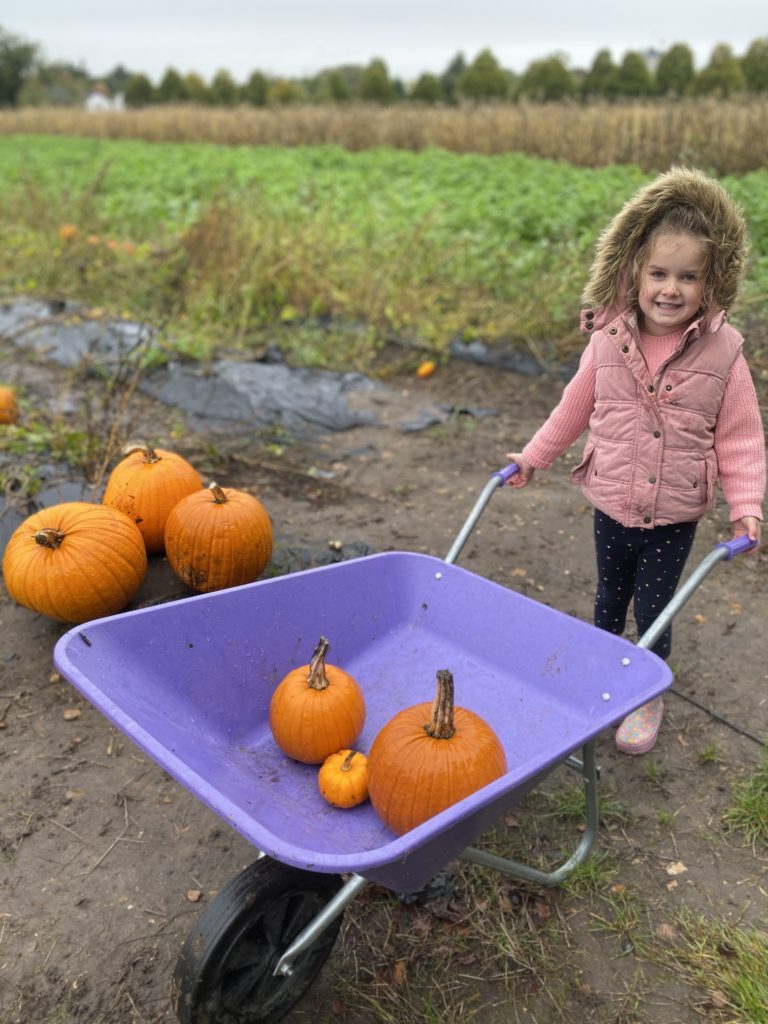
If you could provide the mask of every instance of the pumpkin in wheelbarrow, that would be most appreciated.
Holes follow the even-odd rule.
[[[490,726],[474,712],[454,705],[454,680],[451,671],[437,671],[436,695],[432,706],[427,702],[415,705],[398,712],[378,733],[368,754],[369,796],[374,809],[383,822],[396,834],[401,835],[503,775],[507,769],[505,753],[500,741]]]
[[[276,687],[270,702],[269,723],[275,741],[282,751],[293,759],[306,764],[322,764],[327,758],[341,750],[352,748],[363,727],[366,710],[364,697],[355,679],[338,666],[326,663],[329,641],[321,636],[310,662],[289,672]]]

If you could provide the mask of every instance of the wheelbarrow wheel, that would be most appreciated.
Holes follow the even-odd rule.
[[[181,1024],[273,1024],[280,1021],[311,985],[333,947],[343,915],[339,914],[310,947],[295,960],[291,974],[274,976],[275,965],[295,937],[315,917],[342,885],[341,876],[315,873],[289,867],[265,856],[251,864],[225,886],[203,913],[188,936],[178,958],[174,976],[174,998],[176,1014]]]

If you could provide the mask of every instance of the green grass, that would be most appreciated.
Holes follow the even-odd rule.
[[[586,169],[514,153],[491,156],[428,149],[418,152],[381,148],[352,153],[337,146],[240,147],[22,135],[0,137],[0,292],[66,297],[153,323],[163,331],[158,348],[205,359],[223,345],[253,351],[278,337],[296,363],[369,367],[381,345],[392,339],[440,354],[454,338],[545,342],[560,353],[582,347],[576,327],[579,298],[599,230],[648,176],[633,165]],[[722,179],[745,209],[753,235],[753,268],[743,303],[747,313],[768,290],[768,171]]]
[[[763,752],[762,761],[754,771],[735,784],[733,792],[733,802],[724,815],[724,821],[728,830],[742,833],[747,843],[768,846],[768,749]]]

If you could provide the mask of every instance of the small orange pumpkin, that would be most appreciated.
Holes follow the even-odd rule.
[[[272,553],[272,529],[269,515],[257,498],[246,492],[212,483],[209,487],[187,495],[173,507],[167,519],[164,537],[166,554],[173,571],[190,588],[200,592],[208,592],[256,581],[266,566]]]
[[[147,566],[146,550],[139,530],[129,517],[118,510],[100,504],[84,502],[65,502],[42,510],[28,517],[13,533],[7,544],[2,563],[2,569],[6,587],[11,597],[19,604],[54,619],[77,623],[119,612],[132,599],[143,581]]]
[[[130,447],[124,452],[124,457],[114,468],[109,476],[103,497],[103,503],[120,510],[133,519],[145,540],[147,552],[151,554],[163,552],[165,527],[170,510],[184,497],[202,488],[203,482],[197,470],[183,457],[173,452],[143,444]]]
[[[450,670],[439,670],[437,674],[436,696],[433,704],[421,703],[398,712],[378,733],[368,755],[369,794],[374,809],[387,826],[399,836],[506,773],[506,757],[500,741],[489,725],[472,711],[454,705],[454,681]]]
[[[273,736],[280,749],[289,757],[306,764],[321,764],[332,754],[344,749],[351,749],[363,727],[366,709],[363,694],[353,677],[337,666],[326,664],[325,659],[329,646],[328,639],[321,637],[309,664],[291,670],[278,685],[273,694],[270,705],[269,721]]]
[[[8,424],[12,424],[17,422],[19,415],[19,410],[15,392],[12,387],[0,385],[0,423]]]
[[[368,799],[368,788],[367,757],[360,752],[348,749],[344,749],[329,756],[323,763],[318,772],[318,783],[320,792],[324,799],[334,807],[346,809],[356,806]]]

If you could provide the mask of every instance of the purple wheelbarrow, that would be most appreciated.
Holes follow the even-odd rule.
[[[665,690],[673,678],[668,666],[649,650],[714,564],[752,546],[747,539],[717,545],[692,574],[637,646],[456,566],[454,562],[493,493],[517,470],[512,464],[490,478],[444,561],[417,553],[387,552],[97,620],[68,631],[55,646],[54,662],[61,674],[141,749],[258,848],[259,858],[225,886],[202,914],[181,950],[174,977],[175,1008],[181,1024],[271,1024],[281,1019],[308,988],[333,947],[344,909],[369,881],[403,892],[415,892],[457,856],[542,885],[557,885],[590,855],[598,827],[595,739],[600,732]],[[369,802],[347,811],[333,808],[319,796],[316,768],[291,761],[276,747],[267,722],[273,689],[290,669],[307,661],[320,635],[331,639],[331,660],[352,674],[364,690],[368,716],[357,749],[368,750],[379,729],[400,708],[432,699],[436,669],[449,667],[456,681],[457,701],[492,723],[506,750],[508,773],[400,838],[379,821]],[[470,844],[557,767],[564,764],[582,776],[585,792],[585,827],[571,857],[549,872],[473,848]]]

